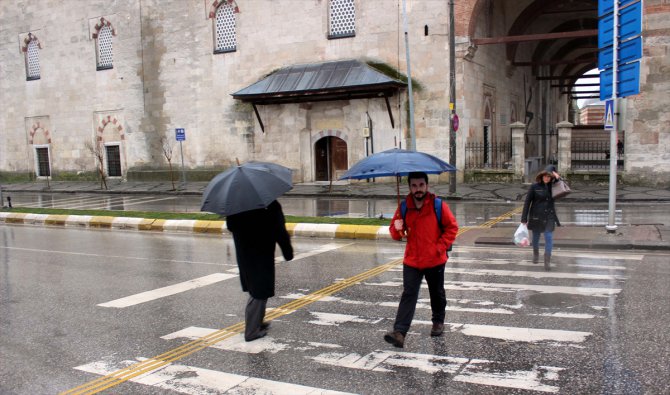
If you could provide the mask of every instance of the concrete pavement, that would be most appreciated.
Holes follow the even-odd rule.
[[[52,181],[48,183],[44,181],[5,184],[1,185],[3,191],[8,192],[29,191],[34,192],[85,193],[157,194],[164,193],[168,194],[201,195],[208,182],[188,182],[184,184],[177,183],[175,191],[170,182],[128,181],[108,180],[108,190],[103,190],[98,182]],[[397,196],[396,184],[392,182],[374,182],[358,181],[350,183],[339,181],[331,185],[326,182],[296,184],[286,195],[290,196],[329,197],[385,198]],[[514,201],[523,199],[529,184],[517,183],[510,184],[502,183],[457,184],[455,194],[450,193],[448,184],[431,183],[430,187],[432,191],[448,200],[497,201]],[[670,202],[670,188],[659,188],[624,185],[618,185],[616,190],[617,202]],[[609,185],[605,183],[570,183],[573,190],[563,201],[607,202],[609,198]],[[407,184],[403,182],[399,187],[401,195],[407,193]]]
[[[555,230],[555,248],[621,249],[670,250],[670,225],[663,223],[619,226],[615,233],[609,233],[601,226],[564,226]],[[167,194],[200,195],[208,183],[204,182],[186,183],[173,190],[170,182],[128,182],[109,180],[107,190],[100,189],[100,183],[88,182],[42,181],[1,185],[5,196],[12,192],[98,193],[135,194]],[[13,222],[52,225],[105,227],[122,229],[188,231],[214,233],[226,232],[224,221],[174,221],[114,218],[110,217],[92,219],[90,224],[78,216],[71,216],[70,221],[62,216],[20,215],[16,213],[1,213],[0,222]],[[351,183],[346,182],[297,184],[286,195],[296,197],[385,198],[397,196],[396,183],[366,181]],[[515,184],[492,183],[488,184],[458,184],[454,194],[449,193],[449,185],[431,184],[431,190],[448,200],[486,201],[491,202],[522,201],[528,186],[521,183]],[[306,224],[290,224],[289,228],[293,235],[309,237],[375,239],[390,239],[386,227]],[[512,244],[513,227],[495,226],[464,228],[457,242],[463,245],[499,246]],[[670,189],[621,185],[617,185],[617,202],[670,203]],[[609,198],[609,185],[600,183],[571,184],[573,192],[561,202],[607,202]],[[407,193],[407,185],[400,185],[401,196]]]

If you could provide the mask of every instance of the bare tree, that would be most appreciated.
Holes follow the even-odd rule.
[[[85,144],[86,149],[93,154],[97,162],[97,170],[100,178],[101,184],[101,190],[103,187],[106,191],[108,188],[106,180],[106,175],[104,169],[104,152],[102,148],[101,144],[94,144],[89,141],[88,140]]]
[[[165,136],[160,137],[160,142],[163,154],[167,161],[169,166],[170,177],[172,184],[172,191],[176,190],[174,170],[171,162],[173,154],[173,145],[172,141]]]

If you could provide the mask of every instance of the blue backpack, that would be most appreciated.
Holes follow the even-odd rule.
[[[439,226],[441,231],[443,230],[441,221],[442,217],[442,201],[439,197],[435,197],[434,203],[434,207],[437,219],[438,225]],[[407,208],[406,199],[401,202],[400,208],[401,216],[404,223],[406,216]]]

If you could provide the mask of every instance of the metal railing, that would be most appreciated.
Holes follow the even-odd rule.
[[[588,170],[593,169],[604,170],[609,169],[610,163],[610,146],[609,142],[603,141],[572,141],[571,148],[572,161],[571,166],[573,170]],[[623,145],[619,145],[617,151],[617,169],[623,169]]]
[[[490,143],[480,142],[468,142],[465,146],[465,169],[510,169],[512,166],[512,144],[505,142]]]

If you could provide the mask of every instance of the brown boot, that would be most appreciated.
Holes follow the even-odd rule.
[[[389,343],[396,347],[401,348],[405,347],[404,346],[405,335],[402,333],[398,331],[393,331],[386,333],[384,336],[384,340]]]
[[[430,336],[435,337],[439,336],[443,333],[444,329],[444,324],[442,323],[433,323],[432,330],[431,328]]]
[[[546,253],[544,255],[544,268],[546,271],[550,271],[550,261],[551,255]]]
[[[539,250],[537,249],[533,249],[533,263],[535,264],[539,263]]]

